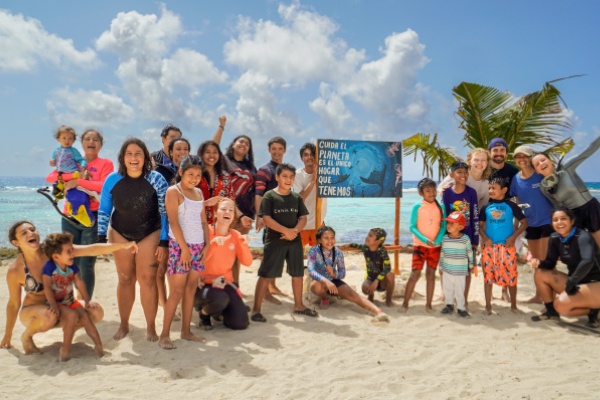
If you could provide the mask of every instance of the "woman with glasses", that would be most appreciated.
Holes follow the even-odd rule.
[[[576,225],[581,228],[587,230],[593,237],[597,245],[600,246],[600,202],[592,195],[580,176],[576,173],[576,168],[584,161],[597,151],[600,146],[600,135],[581,153],[565,161],[559,161],[557,166],[546,154],[536,154],[532,159],[532,164],[536,172],[540,174],[545,178],[541,181],[541,191],[555,206],[560,204],[572,210],[576,217]]]
[[[102,148],[104,139],[101,133],[93,129],[88,129],[82,134],[81,139],[85,159],[87,163],[86,168],[86,176],[69,180],[65,182],[64,187],[65,192],[78,186],[98,194],[99,199],[102,187],[106,179],[114,170],[113,162],[109,159],[99,157],[99,153]],[[95,217],[95,221],[94,225],[88,228],[81,226],[76,226],[63,218],[61,222],[62,231],[71,233],[74,237],[73,242],[74,245],[87,245],[97,243],[97,234],[98,228],[97,224],[99,203],[96,199],[90,196],[90,208]],[[86,286],[90,299],[92,299],[95,285],[95,270],[96,256],[76,257],[74,263],[79,267],[82,278]],[[57,177],[48,176],[48,179],[54,179],[55,182]]]

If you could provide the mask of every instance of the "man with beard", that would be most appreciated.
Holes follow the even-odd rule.
[[[518,168],[505,162],[508,154],[508,146],[505,140],[501,138],[495,138],[490,141],[488,148],[492,157],[492,172],[490,180],[495,177],[499,177],[505,181],[508,188],[511,185],[513,177],[519,172]]]

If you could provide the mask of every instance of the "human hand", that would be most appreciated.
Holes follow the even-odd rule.
[[[434,243],[433,241],[428,239],[427,242],[428,246],[432,247],[436,247],[435,241]]]
[[[264,227],[265,226],[264,221],[262,217],[258,217],[256,220],[256,224],[255,227],[256,232],[260,232]]]
[[[95,302],[91,301],[89,302],[87,302],[85,308],[87,310],[93,310],[99,307],[99,304]]]
[[[200,255],[200,260],[205,260],[207,254],[208,254],[210,247],[210,243],[205,243],[205,246],[204,246],[202,251]]]
[[[207,207],[216,206],[216,204],[220,201],[227,199],[226,197],[220,196],[217,196],[207,199],[204,200],[204,207]]]
[[[336,278],[336,276],[335,271],[334,271],[332,266],[327,265],[325,268],[326,268],[326,270],[331,277]]]
[[[130,241],[122,244],[122,249],[130,249],[130,251],[132,254],[136,254],[138,251],[138,246],[136,242],[134,241]]]
[[[9,349],[11,348],[11,335],[10,335],[7,333],[6,332],[0,343],[0,348]]]
[[[49,163],[49,165],[53,167],[56,166],[56,161],[54,160],[50,160]]]
[[[574,283],[568,279],[567,280],[565,286],[565,291],[567,294],[568,295],[574,295],[578,292],[579,288],[578,284]]]
[[[532,258],[531,261],[531,268],[536,269],[538,268],[540,264],[540,260],[536,258]]]
[[[282,232],[281,239],[292,241],[297,237],[297,230],[295,229],[287,228]]]
[[[226,235],[228,236],[217,236],[213,238],[210,242],[211,244],[213,243],[219,246],[223,246],[227,240],[231,239],[231,235]]]
[[[506,239],[505,246],[508,247],[513,247],[515,244],[517,237],[516,239],[515,235],[511,235]]]
[[[338,294],[337,286],[327,279],[324,279],[323,282],[325,285],[329,293],[336,295]]]
[[[158,261],[162,261],[167,255],[167,248],[160,246],[158,246],[155,252],[155,256],[156,256]]]
[[[253,223],[254,223],[254,220],[249,217],[245,216],[240,217],[240,221],[243,227],[247,228],[251,228]]]
[[[76,188],[78,185],[78,178],[74,179],[73,179],[64,183],[64,191],[67,192],[68,190]]]
[[[491,239],[487,237],[483,238],[480,238],[480,239],[483,243],[484,245],[489,246],[493,246],[493,243]]]
[[[187,245],[183,245],[182,247],[181,245],[181,250],[180,261],[183,267],[188,268],[191,264],[192,258],[190,250],[188,246]]]
[[[48,305],[49,310],[52,314],[58,318],[60,313],[57,305],[55,304],[51,305]]]
[[[223,127],[224,128],[226,126],[227,118],[225,115],[223,115],[219,117],[219,125]]]
[[[375,279],[371,285],[369,287],[369,294],[374,294],[377,289],[379,285],[379,280],[377,279]]]

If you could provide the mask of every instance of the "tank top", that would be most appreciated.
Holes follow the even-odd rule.
[[[189,199],[182,193],[178,184],[176,187],[177,191],[182,195],[184,200],[178,207],[178,220],[187,244],[204,244],[204,235],[201,222],[201,214],[204,210],[203,200],[198,201]],[[176,241],[175,237],[170,226],[169,227],[169,237]]]

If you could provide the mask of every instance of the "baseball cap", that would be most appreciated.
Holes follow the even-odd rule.
[[[513,153],[513,157],[517,155],[518,154],[523,154],[529,157],[533,156],[535,153],[535,151],[529,146],[525,145],[521,145],[516,148]]]
[[[469,169],[469,167],[467,163],[461,160],[458,160],[453,163],[450,168],[451,172],[454,172],[459,169]]]
[[[505,140],[501,138],[493,138],[490,142],[488,146],[488,150],[490,150],[495,147],[500,146],[502,146],[508,149],[508,146]]]
[[[460,224],[461,226],[465,227],[466,225],[466,217],[462,213],[458,211],[453,211],[448,217],[443,219],[444,220],[450,222],[455,222]]]

